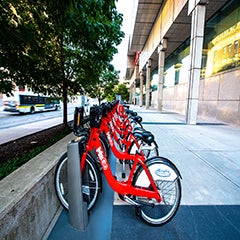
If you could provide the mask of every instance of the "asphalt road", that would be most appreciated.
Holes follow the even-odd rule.
[[[50,127],[55,126],[63,122],[63,109],[56,111],[52,111],[36,113],[32,114],[23,114],[15,113],[0,111],[0,144],[6,143],[6,142],[17,139],[19,138]],[[75,105],[69,103],[68,108],[68,121],[71,121],[73,118],[73,116]]]

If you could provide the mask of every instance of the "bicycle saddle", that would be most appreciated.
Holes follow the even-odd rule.
[[[125,112],[130,115],[133,116],[137,116],[137,112],[135,112],[129,109],[125,109]]]
[[[142,131],[137,131],[132,134],[137,138],[140,138],[141,139],[145,142],[150,145],[154,140],[154,136],[151,132],[144,130],[141,132]]]
[[[142,122],[142,117],[137,115],[138,116],[131,116],[130,118],[134,121],[140,123]]]

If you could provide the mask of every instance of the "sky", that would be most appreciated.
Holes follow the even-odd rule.
[[[125,74],[127,65],[127,51],[129,36],[130,27],[131,23],[131,12],[132,8],[131,8],[133,0],[118,0],[116,3],[116,5],[118,12],[123,14],[123,24],[121,30],[125,32],[125,37],[122,41],[120,45],[118,47],[118,54],[115,54],[113,59],[112,64],[114,65],[115,69],[120,71],[120,75],[122,78]]]

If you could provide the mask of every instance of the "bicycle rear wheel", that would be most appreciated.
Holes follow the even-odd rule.
[[[181,189],[180,174],[175,166],[168,160],[164,158],[160,157],[154,157],[154,158],[147,160],[146,164],[151,174],[162,199],[163,200],[159,203],[154,199],[150,199],[143,197],[135,197],[135,200],[142,204],[138,208],[138,212],[144,221],[150,224],[155,225],[161,225],[165,224],[171,220],[176,213],[179,207],[181,198]],[[133,180],[133,185],[136,186],[146,188],[150,188],[150,182],[143,168],[140,166],[138,170],[137,170]]]
[[[97,199],[99,190],[101,189],[101,176],[99,172],[99,170],[96,166],[96,165],[92,159],[89,155],[87,155],[86,164],[84,170],[82,174],[82,192],[84,201],[86,201],[88,210],[90,210],[94,205]],[[55,191],[58,198],[62,206],[63,206],[67,211],[69,207],[68,200],[68,177],[67,163],[68,159],[67,156],[67,152],[61,156],[56,166],[54,179],[55,187]]]

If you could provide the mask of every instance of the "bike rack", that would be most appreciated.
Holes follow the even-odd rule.
[[[82,231],[86,230],[88,223],[88,217],[87,204],[84,200],[83,202],[82,187],[82,178],[81,178],[79,149],[78,142],[73,141],[68,144],[67,148],[68,156],[68,183],[69,183],[68,187],[69,193],[68,191],[69,213],[69,222],[72,227],[78,230]]]

